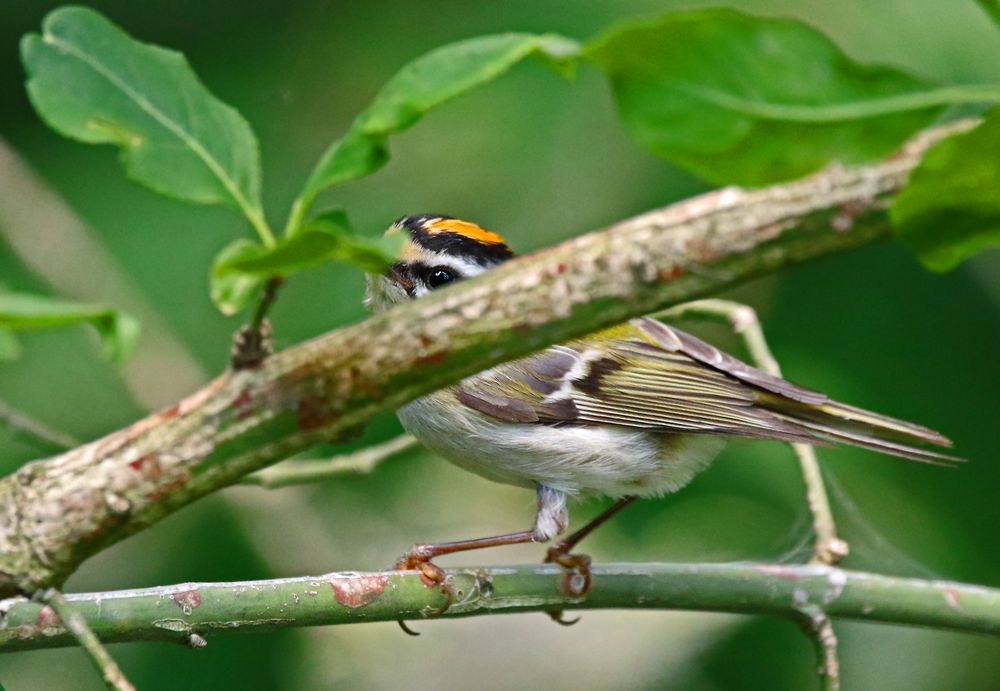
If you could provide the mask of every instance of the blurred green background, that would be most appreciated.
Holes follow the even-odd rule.
[[[902,247],[886,242],[748,284],[731,295],[756,307],[788,377],[845,401],[930,425],[948,434],[971,463],[956,471],[916,465],[851,449],[821,451],[842,531],[853,547],[847,567],[1000,585],[1000,466],[993,427],[1000,409],[1000,252],[983,255],[945,277],[925,273]],[[250,232],[235,213],[162,199],[124,179],[112,148],[84,147],[60,138],[40,123],[25,98],[16,44],[57,2],[23,1],[0,3],[0,282],[9,288],[108,301],[135,311],[147,327],[136,359],[121,372],[100,359],[95,339],[82,329],[25,334],[23,358],[0,366],[0,399],[84,441],[131,422],[152,406],[168,403],[223,367],[238,319],[220,317],[208,300],[207,269],[214,254],[233,237]],[[322,149],[403,63],[444,42],[502,30],[553,31],[585,39],[618,20],[684,6],[719,4],[802,18],[828,32],[856,59],[888,63],[941,81],[1000,81],[1000,34],[972,0],[772,0],[722,3],[520,0],[503,3],[165,0],[90,2],[136,37],[183,51],[211,90],[244,113],[261,139],[266,206],[276,223]],[[567,630],[535,614],[423,623],[419,640],[405,636],[391,623],[218,637],[198,652],[160,644],[117,644],[112,651],[138,688],[441,688],[804,689],[816,686],[811,648],[794,626],[782,621],[698,613],[594,612]],[[704,184],[639,150],[618,125],[605,83],[595,69],[583,68],[572,83],[529,61],[495,84],[448,105],[391,143],[394,158],[386,169],[325,199],[347,207],[357,227],[374,235],[400,215],[428,211],[470,218],[499,231],[520,251],[531,250],[704,190]],[[532,517],[532,493],[487,482],[419,452],[387,461],[371,475],[276,491],[236,487],[204,500],[88,562],[66,585],[69,591],[128,588],[192,580],[249,579],[385,566],[415,540],[466,538],[527,527]],[[736,444],[678,496],[640,504],[597,533],[586,550],[599,560],[804,560],[808,555],[808,520],[791,451],[777,444]],[[1000,689],[1000,643],[995,639],[891,626],[839,623],[845,689]],[[293,279],[272,315],[279,348],[363,317],[360,274],[331,265]],[[9,690],[103,688],[79,649],[0,656],[0,682]],[[533,562],[543,555],[537,546],[455,557],[442,564]],[[32,449],[0,435],[0,475],[35,456]],[[360,446],[391,437],[400,429],[387,415],[370,426]],[[721,329],[696,331],[737,353],[739,345]],[[573,509],[576,525],[605,505],[590,500]]]

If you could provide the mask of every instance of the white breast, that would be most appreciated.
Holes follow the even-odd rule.
[[[410,402],[397,411],[404,427],[432,451],[458,466],[497,482],[529,487],[541,484],[571,495],[596,494],[618,497],[628,495],[651,496],[675,491],[686,484],[717,455],[726,442],[720,437],[697,435],[663,435],[620,427],[593,425],[551,425],[501,422],[462,405],[448,389]]]

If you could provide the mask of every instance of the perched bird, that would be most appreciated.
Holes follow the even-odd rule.
[[[546,560],[585,571],[589,560],[570,551],[584,535],[637,497],[659,496],[682,488],[720,452],[728,438],[740,437],[826,445],[845,443],[918,461],[941,463],[959,459],[915,446],[923,442],[948,448],[950,441],[931,429],[839,403],[755,368],[682,331],[649,318],[640,318],[487,370],[401,407],[397,413],[404,427],[434,453],[467,470],[492,480],[536,489],[538,509],[531,530],[487,538],[414,546],[396,565],[400,568],[419,568],[429,581],[441,582],[444,574],[429,560],[441,554],[520,542],[545,542],[563,533],[569,524],[567,497],[606,495],[620,500],[594,521],[550,549]],[[407,234],[397,262],[382,276],[368,276],[366,306],[377,312],[486,271],[514,256],[500,235],[474,224],[439,214],[401,217],[387,232]]]

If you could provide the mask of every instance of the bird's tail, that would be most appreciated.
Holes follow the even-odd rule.
[[[844,443],[916,461],[943,466],[952,466],[965,460],[955,456],[922,448],[919,444],[928,444],[950,449],[952,442],[938,432],[922,426],[830,400],[817,403],[806,403],[770,393],[761,395],[760,405],[770,410],[784,420],[807,431],[822,440],[838,443]]]

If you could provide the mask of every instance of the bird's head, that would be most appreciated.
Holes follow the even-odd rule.
[[[477,275],[514,256],[500,235],[470,222],[436,214],[423,214],[403,217],[390,227],[386,234],[405,233],[405,239],[396,261],[384,275],[368,275],[365,303],[370,311],[378,312],[459,280]]]

